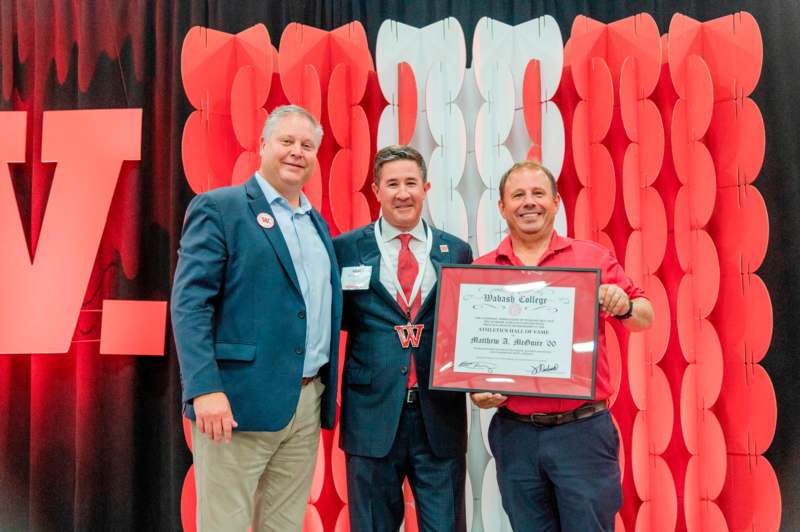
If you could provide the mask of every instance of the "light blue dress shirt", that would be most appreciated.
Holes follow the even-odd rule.
[[[270,206],[289,250],[306,308],[306,346],[303,373],[304,377],[315,376],[323,365],[328,362],[330,349],[332,292],[330,274],[331,265],[329,256],[311,217],[312,205],[301,191],[299,208],[292,208],[286,199],[277,192],[257,171],[256,179]],[[273,297],[281,297],[279,293]]]

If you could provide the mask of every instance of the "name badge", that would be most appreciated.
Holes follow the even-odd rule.
[[[359,266],[355,266],[345,267],[342,269],[341,280],[343,290],[368,290],[371,276],[372,274],[372,266],[363,265]]]

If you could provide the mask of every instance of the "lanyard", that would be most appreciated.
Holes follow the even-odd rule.
[[[397,276],[397,267],[393,271],[388,261],[388,250],[383,238],[381,229],[382,217],[374,224],[374,231],[377,244],[381,255],[381,259],[389,272],[396,288],[396,292],[400,294],[401,299],[405,303],[407,312],[410,311],[411,305],[407,299]],[[420,290],[432,247],[432,232],[429,226],[423,220],[423,225],[426,231],[426,250],[425,259],[420,266],[417,276],[412,287],[412,291],[410,301],[414,301],[419,290]],[[398,263],[399,261],[399,251],[398,253]],[[413,254],[416,260],[416,255]]]

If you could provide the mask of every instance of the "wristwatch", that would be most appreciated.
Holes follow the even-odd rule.
[[[632,298],[629,301],[629,306],[627,310],[624,314],[618,315],[615,316],[615,318],[621,321],[626,320],[632,317],[634,305]]]

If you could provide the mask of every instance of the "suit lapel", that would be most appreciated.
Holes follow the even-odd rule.
[[[299,293],[302,293],[289,250],[276,219],[274,224],[270,229],[260,227],[262,232],[272,246],[286,274]],[[261,213],[267,213],[275,219],[274,214],[263,192],[257,182],[254,176],[244,184],[249,200],[249,206],[253,214],[253,222],[256,223],[257,216]]]
[[[359,253],[361,263],[365,265],[370,266],[372,270],[370,282],[370,289],[378,296],[383,299],[386,304],[402,316],[406,316],[396,300],[383,285],[380,280],[380,274],[381,260],[380,251],[375,241],[374,223],[365,227],[361,237],[358,242]]]

